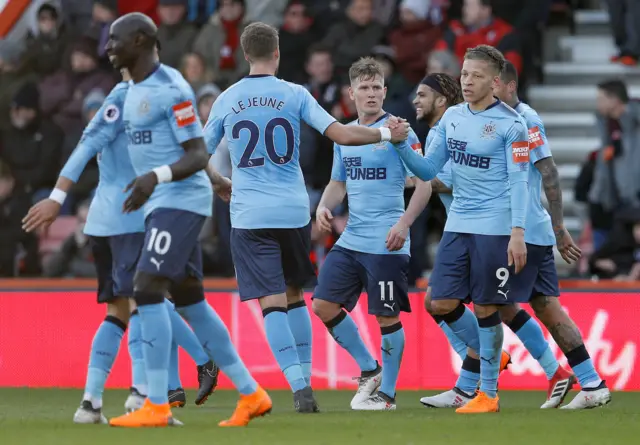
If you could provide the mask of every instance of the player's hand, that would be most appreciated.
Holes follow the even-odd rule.
[[[219,182],[213,186],[214,192],[226,203],[230,202],[232,190],[232,182],[229,178],[221,177]]]
[[[125,201],[123,205],[123,213],[129,213],[138,210],[147,202],[154,190],[158,182],[156,174],[153,172],[149,172],[133,180],[124,190],[125,193],[131,190],[131,193]]]
[[[391,143],[398,143],[403,141],[407,139],[409,133],[410,127],[409,123],[403,119],[399,119],[392,116],[388,121],[388,126],[391,132]]]
[[[328,233],[332,233],[332,226],[331,221],[333,220],[333,216],[331,212],[328,208],[324,207],[319,207],[316,211],[316,222],[319,228],[323,232]]]
[[[409,229],[406,225],[399,221],[389,231],[387,235],[386,242],[386,246],[389,251],[397,251],[401,249],[404,245],[407,237],[409,233]]]
[[[58,216],[60,212],[61,206],[58,202],[47,198],[37,203],[30,208],[26,216],[22,220],[22,229],[28,233],[41,228],[47,228]]]
[[[564,226],[562,229],[555,231],[556,241],[557,248],[561,255],[564,260],[569,264],[576,262],[580,259],[582,254],[581,250],[574,242],[571,236]]]
[[[527,251],[524,239],[524,230],[517,228],[512,230],[512,232],[508,247],[508,265],[510,266],[515,265],[515,274],[519,273],[525,266],[527,261]]]

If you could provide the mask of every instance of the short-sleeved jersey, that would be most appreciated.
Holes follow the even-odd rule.
[[[204,131],[208,149],[212,154],[222,138],[226,135],[232,164],[233,190],[231,204],[231,227],[245,229],[276,228],[296,228],[306,226],[310,220],[309,200],[299,162],[300,124],[301,119],[322,134],[335,120],[317,102],[304,87],[284,81],[268,75],[252,75],[244,78],[225,91],[215,102]]]
[[[540,117],[536,111],[526,104],[520,102],[515,106],[515,110],[524,118],[528,129],[529,141],[529,151],[531,167],[530,166],[529,177],[530,201],[527,210],[525,237],[527,243],[546,246],[555,244],[555,237],[552,226],[550,216],[542,204],[541,198],[542,182],[542,178],[538,169],[532,166],[537,162],[541,160],[552,156],[544,125]]]
[[[404,213],[404,193],[406,176],[413,176],[407,169],[390,142],[381,142],[374,144],[359,146],[341,146],[334,143],[334,154],[331,180],[346,182],[349,212],[349,218],[345,229],[336,244],[348,249],[371,254],[409,254],[410,248],[409,237],[401,250],[390,252],[386,247],[386,238],[390,228],[394,226]],[[421,152],[421,145],[416,135],[411,130],[408,140],[414,150]],[[378,128],[384,125],[390,115],[386,114],[369,126]],[[356,121],[348,125],[359,125]]]
[[[123,122],[123,107],[128,88],[127,82],[120,82],[106,98],[101,107],[85,129],[78,145],[62,169],[60,175],[76,182],[90,159],[97,156],[99,171],[99,180],[95,195],[91,203],[84,231],[87,235],[104,237],[144,231],[144,214],[140,211],[125,214],[122,210],[126,195],[123,190],[136,176],[129,157],[127,145],[128,141]]]
[[[510,107],[498,100],[481,112],[473,112],[466,103],[448,108],[437,127],[424,159],[414,154],[405,143],[396,145],[407,167],[423,180],[434,178],[450,158],[451,164],[453,194],[454,198],[444,231],[490,235],[509,235],[513,227],[525,227],[528,196],[529,145],[526,124],[520,115]]]
[[[190,140],[203,137],[202,127],[195,108],[195,98],[191,87],[177,70],[160,64],[155,71],[139,83],[130,83],[124,106],[124,122],[129,141],[128,147],[133,168],[138,176],[145,174],[160,166],[173,164],[183,157],[185,152],[181,144]],[[158,208],[166,208],[183,210],[206,216],[211,215],[213,193],[210,181],[204,171],[200,171],[182,180],[157,185],[152,195],[143,208],[146,215]]]

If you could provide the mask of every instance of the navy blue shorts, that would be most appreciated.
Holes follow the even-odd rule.
[[[470,296],[473,303],[483,305],[502,305],[529,301],[531,297],[531,288],[527,285],[531,278],[530,273],[525,269],[515,276],[513,266],[509,268],[507,252],[510,235],[484,235],[448,232],[444,232],[438,248],[434,269],[430,279],[433,300],[457,299],[464,301]]]
[[[408,277],[410,256],[405,254],[373,254],[358,252],[335,245],[328,254],[322,266],[313,298],[339,304],[347,310],[352,311],[355,307],[363,290],[368,293],[368,314],[383,316],[397,316],[400,311],[411,312],[408,290]]]
[[[115,297],[133,297],[133,279],[140,254],[144,241],[144,233],[132,233],[106,237],[90,236],[91,247],[97,271],[98,285],[98,303],[107,303],[113,301]]]
[[[202,281],[202,256],[200,244],[198,239],[205,220],[205,216],[184,210],[160,208],[148,215],[145,221],[145,239],[137,270],[151,275],[165,277],[176,283],[180,283],[188,277],[194,277]]]
[[[286,292],[287,286],[296,287],[313,286],[316,282],[315,271],[310,259],[311,237],[311,223],[304,227],[288,229],[245,229],[231,228],[231,248],[241,300],[245,301]]]
[[[525,267],[518,275],[523,286],[530,290],[530,299],[540,296],[558,297],[560,295],[559,282],[555,262],[553,246],[544,246],[529,244],[527,242],[527,263]]]

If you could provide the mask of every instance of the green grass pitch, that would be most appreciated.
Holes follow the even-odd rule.
[[[217,427],[217,422],[229,416],[236,404],[236,393],[228,391],[216,392],[203,408],[193,405],[194,391],[188,391],[188,405],[182,409],[174,409],[174,415],[186,424],[183,428],[133,430],[118,429],[102,425],[74,425],[71,419],[83,393],[75,390],[0,389],[0,445],[115,445],[119,444],[156,445],[218,444],[223,445],[375,445],[484,445],[555,445],[634,444],[640,435],[640,393],[615,393],[611,404],[605,408],[576,412],[537,409],[544,400],[542,392],[501,392],[501,413],[485,415],[458,415],[452,410],[425,409],[418,401],[426,392],[401,392],[397,397],[399,409],[394,412],[353,412],[348,408],[352,392],[338,391],[323,391],[316,394],[322,413],[301,415],[293,411],[291,394],[287,392],[270,392],[274,402],[274,413],[264,418],[256,419],[247,428],[225,429]],[[106,391],[104,412],[107,417],[121,415],[126,391]],[[576,395],[573,390],[567,400]]]

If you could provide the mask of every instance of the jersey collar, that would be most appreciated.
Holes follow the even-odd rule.
[[[389,114],[390,113],[386,112],[375,121],[367,126],[371,127],[372,126],[389,117]],[[360,125],[359,120],[356,120],[356,122],[359,126]]]
[[[252,75],[248,75],[244,77],[250,79],[254,78],[258,78],[273,77],[273,75],[267,74],[256,74]]]
[[[470,108],[468,103],[466,103],[467,107],[467,109],[471,114],[476,115],[489,110],[495,107],[501,103],[500,99],[495,96],[493,97],[497,100],[496,101],[483,110],[482,110],[475,112],[472,110]]]

